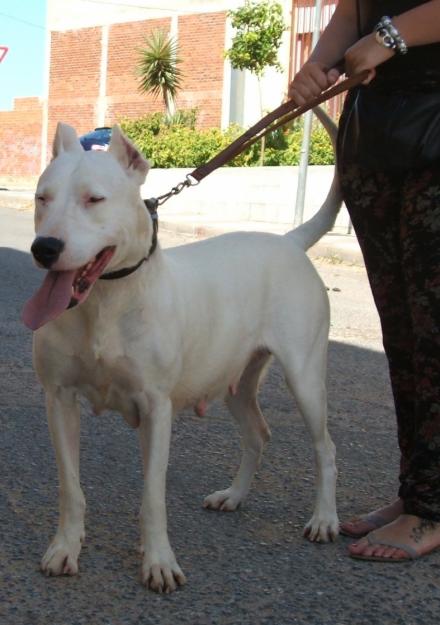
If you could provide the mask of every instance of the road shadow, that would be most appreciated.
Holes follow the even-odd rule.
[[[238,625],[264,624],[345,625],[433,625],[438,622],[440,554],[410,564],[389,566],[348,559],[345,538],[327,546],[310,544],[302,538],[302,527],[312,513],[314,480],[313,459],[308,434],[284,383],[280,367],[273,366],[261,393],[261,404],[273,434],[249,497],[237,513],[214,513],[201,508],[204,495],[229,484],[237,465],[240,452],[237,429],[220,401],[210,405],[208,418],[200,419],[188,410],[177,418],[174,425],[167,494],[170,539],[189,581],[185,588],[166,598],[149,593],[139,585],[138,520],[142,473],[136,434],[115,414],[94,418],[86,408],[82,424],[82,482],[88,503],[87,538],[80,561],[80,575],[75,578],[44,578],[37,566],[55,527],[57,515],[57,475],[45,419],[44,397],[33,372],[31,362],[31,334],[20,322],[21,307],[41,281],[41,273],[34,267],[28,254],[0,247],[1,356],[0,463],[0,622],[9,625],[139,624]],[[332,341],[329,351],[329,427],[338,449],[338,503],[341,518],[378,506],[395,495],[398,460],[393,411],[384,354]]]

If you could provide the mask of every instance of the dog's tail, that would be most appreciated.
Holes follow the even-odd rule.
[[[327,232],[332,228],[334,224],[342,203],[342,198],[336,166],[333,180],[328,194],[321,207],[315,215],[307,221],[286,235],[294,238],[297,243],[305,250],[309,249],[313,245]],[[337,126],[324,110],[317,106],[313,111],[325,128],[330,136],[335,154],[336,155]]]

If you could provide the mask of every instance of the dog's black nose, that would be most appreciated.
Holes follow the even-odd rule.
[[[45,268],[50,268],[58,259],[64,247],[64,243],[62,240],[52,237],[37,237],[34,241],[31,247],[31,251],[35,259]]]

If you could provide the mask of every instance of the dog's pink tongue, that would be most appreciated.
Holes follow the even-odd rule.
[[[75,271],[49,271],[46,276],[42,285],[32,298],[28,300],[23,309],[22,315],[22,319],[25,325],[31,329],[36,330],[48,322],[56,318],[66,310],[70,302]]]

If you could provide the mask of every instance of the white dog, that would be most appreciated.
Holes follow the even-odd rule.
[[[154,226],[138,191],[150,166],[116,126],[108,152],[84,152],[72,127],[59,123],[54,143],[53,159],[39,180],[36,194],[35,239],[31,249],[38,264],[48,270],[43,285],[25,306],[23,319],[34,331],[34,365],[46,394],[49,427],[55,449],[60,483],[59,522],[56,534],[42,560],[42,571],[54,575],[78,573],[78,556],[84,536],[85,499],[79,482],[79,443],[80,421],[79,395],[87,397],[97,414],[108,408],[120,412],[131,426],[139,428],[145,478],[141,514],[142,583],[158,592],[171,592],[186,581],[168,541],[165,499],[165,488],[172,418],[179,409],[192,405],[202,414],[208,401],[223,396],[242,433],[243,451],[240,467],[230,487],[207,496],[203,505],[211,509],[234,510],[246,496],[270,432],[256,398],[261,379],[273,355],[281,363],[289,388],[296,398],[312,438],[317,464],[317,496],[313,515],[304,532],[311,541],[329,541],[339,533],[335,501],[335,449],[326,428],[326,361],[329,325],[329,309],[326,290],[304,251],[330,228],[341,203],[336,179],[322,209],[307,223],[284,236],[256,233],[234,233],[163,251],[152,244]]]

